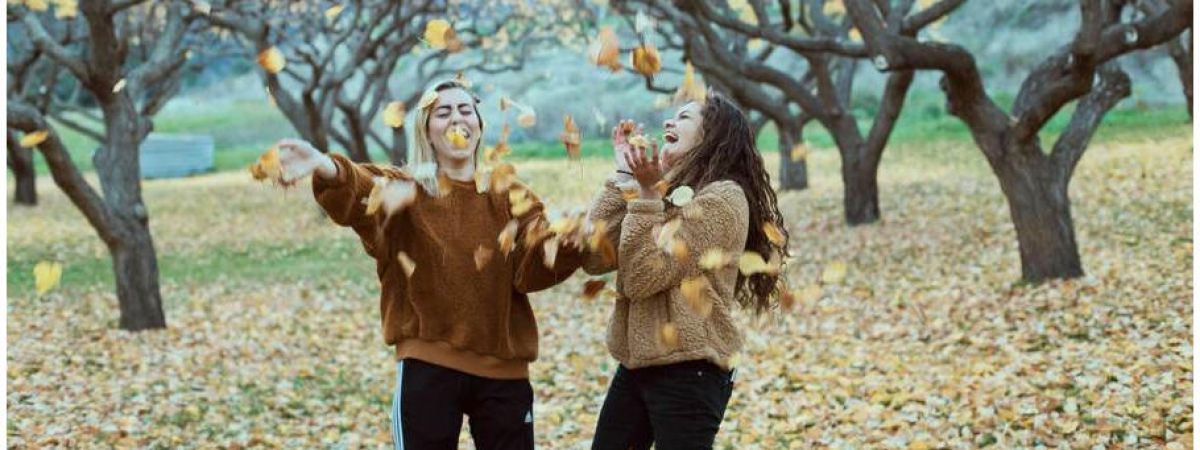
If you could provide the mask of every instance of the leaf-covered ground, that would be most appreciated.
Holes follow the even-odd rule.
[[[791,310],[743,320],[747,337],[733,398],[718,438],[720,448],[1075,448],[1190,448],[1192,427],[1192,147],[1189,129],[1153,140],[1119,139],[1094,144],[1070,189],[1087,278],[1032,287],[1020,285],[1016,243],[1004,200],[978,151],[960,143],[890,148],[881,169],[883,223],[850,229],[842,224],[838,162],[831,149],[816,149],[810,158],[811,189],[780,196],[793,238],[790,284],[814,294]],[[40,179],[41,207],[8,207],[8,440],[10,447],[293,448],[383,448],[389,444],[387,408],[394,379],[390,350],[382,345],[373,268],[350,231],[339,229],[318,215],[306,186],[286,193],[250,182],[248,173],[232,172],[189,179],[146,182],[144,187],[161,262],[169,330],[132,334],[115,329],[117,313],[105,251],[92,231],[48,179]],[[539,448],[587,448],[613,364],[602,343],[610,304],[579,299],[583,274],[533,298],[541,330],[541,357],[532,368]],[[583,206],[608,172],[607,160],[520,162],[517,169],[552,206]],[[38,299],[29,270],[41,260],[63,262],[63,286]],[[844,262],[848,275],[836,283],[821,283],[824,268]],[[472,448],[464,426],[462,447]]]

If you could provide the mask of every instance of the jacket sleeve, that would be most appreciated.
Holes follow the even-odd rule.
[[[513,252],[510,256],[515,262],[514,286],[519,292],[528,293],[546,289],[558,284],[570,277],[581,265],[583,258],[582,252],[574,247],[559,243],[553,267],[546,267],[544,260],[544,242],[552,236],[547,232],[536,232],[535,229],[543,229],[548,226],[542,202],[526,186],[514,184],[513,188],[526,189],[533,205],[529,210],[514,218],[519,221],[518,234]],[[511,208],[506,199],[505,206]]]
[[[604,237],[611,248],[616,249],[619,243],[623,220],[626,214],[626,203],[617,184],[613,179],[609,179],[605,183],[603,188],[592,204],[588,214],[588,222],[593,223],[604,222],[606,229]],[[616,270],[618,259],[614,255],[601,251],[586,251],[582,265],[583,269],[589,274],[597,275]]]
[[[634,301],[650,297],[657,293],[678,286],[686,276],[700,273],[699,258],[707,250],[714,248],[739,256],[745,248],[732,248],[742,241],[748,230],[748,203],[742,190],[735,182],[719,181],[706,186],[689,204],[685,205],[679,219],[681,223],[674,237],[687,247],[687,256],[681,261],[657,246],[654,228],[665,223],[664,201],[636,199],[629,202],[628,211],[622,225],[619,249],[619,267],[618,275],[621,292],[624,296]]]
[[[373,178],[381,176],[396,179],[413,179],[398,168],[371,164],[354,163],[343,155],[331,153],[329,154],[337,167],[337,175],[333,178],[312,177],[313,196],[333,222],[353,229],[358,235],[367,253],[378,258],[376,251],[380,226],[376,216],[366,214],[365,200],[374,186]]]

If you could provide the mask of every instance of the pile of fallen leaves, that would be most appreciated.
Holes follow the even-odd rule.
[[[812,149],[808,159],[812,188],[780,196],[796,261],[783,267],[796,294],[792,308],[741,320],[746,336],[733,396],[718,438],[718,448],[977,448],[982,447],[1189,448],[1192,428],[1192,170],[1191,135],[1150,142],[1094,143],[1071,186],[1073,212],[1087,277],[1032,286],[1020,285],[1016,243],[1006,204],[978,151],[959,144],[889,149],[880,170],[882,224],[852,228],[843,225],[837,160],[831,149]],[[48,180],[39,180],[43,204],[36,209],[9,209],[9,260],[47,259],[62,263],[62,286],[39,296],[33,286],[9,285],[8,438],[11,447],[389,448],[388,412],[395,377],[391,351],[381,343],[375,273],[353,234],[320,217],[305,186],[288,192],[252,183],[240,172],[180,180],[148,181],[144,188],[159,254],[199,258],[216,250],[295,245],[324,249],[296,255],[295,265],[361,266],[361,277],[288,279],[291,264],[270,268],[271,276],[232,273],[219,282],[196,284],[163,280],[169,330],[137,333],[116,330],[117,304],[110,290],[71,284],[72,260],[106,256],[96,236]],[[603,344],[611,300],[604,296],[581,298],[588,278],[581,274],[532,298],[541,331],[541,356],[531,369],[535,398],[536,436],[539,448],[588,448],[604,393],[615,367]],[[521,176],[551,209],[586,205],[610,169],[610,161],[521,163]],[[465,425],[461,447],[472,448]]]

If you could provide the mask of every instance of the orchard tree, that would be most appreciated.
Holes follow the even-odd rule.
[[[102,239],[111,255],[120,310],[120,327],[130,331],[165,327],[156,254],[149,226],[149,213],[142,199],[138,148],[153,127],[152,118],[178,89],[192,35],[201,27],[198,18],[183,1],[93,0],[76,4],[66,1],[55,2],[53,15],[44,2],[8,2],[9,26],[21,28],[38,52],[63,70],[55,84],[70,77],[99,109],[103,131],[94,131],[101,143],[92,160],[101,186],[99,192],[86,181],[71,159],[56,126],[48,120],[47,110],[26,97],[8,98],[7,127],[20,132],[43,154],[54,180]],[[56,38],[48,29],[64,27],[82,31],[75,39]]]
[[[338,144],[354,161],[369,162],[372,145],[385,149],[394,164],[403,164],[407,158],[406,130],[401,126],[404,111],[413,106],[429,83],[462,72],[497,73],[520,69],[537,44],[556,42],[583,14],[576,14],[576,2],[492,2],[471,5],[440,1],[407,1],[373,0],[323,8],[316,2],[228,2],[215,4],[206,12],[216,26],[238,35],[251,55],[258,57],[266,87],[273,101],[300,136],[325,153]],[[381,133],[376,125],[384,115],[391,131]]]
[[[1032,283],[1052,278],[1078,277],[1083,274],[1071,215],[1068,187],[1072,174],[1105,114],[1130,93],[1130,80],[1116,62],[1116,57],[1178,38],[1183,31],[1191,27],[1192,0],[1173,0],[1161,11],[1130,20],[1131,14],[1122,14],[1135,5],[1123,0],[1080,0],[1081,25],[1073,40],[1036,65],[1025,79],[1009,112],[1004,110],[988,95],[973,54],[958,45],[920,41],[904,33],[903,23],[891,20],[883,2],[864,0],[845,0],[848,12],[863,35],[875,67],[888,73],[916,70],[937,70],[943,74],[940,86],[946,95],[948,112],[965,123],[993,171],[1008,202],[1018,241],[1023,279]],[[1049,152],[1043,150],[1039,133],[1052,116],[1074,101],[1075,109],[1066,130],[1057,138]]]
[[[803,171],[794,169],[806,153],[802,134],[807,121],[816,121],[829,131],[837,146],[842,163],[845,221],[851,225],[873,223],[880,219],[877,179],[879,161],[903,105],[913,77],[912,71],[897,71],[889,76],[871,128],[864,134],[850,109],[857,60],[868,55],[845,13],[840,0],[803,0],[796,5],[789,1],[733,1],[726,3],[635,0],[613,1],[614,7],[628,15],[640,10],[672,28],[671,34],[680,38],[685,57],[710,80],[716,80],[737,101],[768,116],[779,132],[781,157],[781,187],[794,188]],[[886,4],[886,19],[907,36],[912,36],[954,10],[962,1],[925,2],[914,12],[914,0]],[[772,56],[779,54],[785,59],[799,59],[806,64],[803,72],[774,63]]]

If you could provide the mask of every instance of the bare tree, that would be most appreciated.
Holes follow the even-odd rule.
[[[904,35],[902,26],[884,19],[889,16],[880,3],[867,0],[845,0],[848,11],[864,36],[876,69],[889,72],[924,69],[941,71],[944,76],[940,84],[946,96],[949,112],[964,122],[993,170],[1007,199],[1017,235],[1023,279],[1034,283],[1051,278],[1077,277],[1083,274],[1072,222],[1068,194],[1068,183],[1090,140],[1105,114],[1130,92],[1130,79],[1115,62],[1116,57],[1136,50],[1149,48],[1178,37],[1181,32],[1191,26],[1192,1],[1174,0],[1165,10],[1134,21],[1122,21],[1123,9],[1134,6],[1124,0],[1081,0],[1081,26],[1073,41],[1034,67],[1023,83],[1010,112],[1006,112],[987,94],[973,55],[961,47],[953,44],[922,42]],[[1072,101],[1078,101],[1067,128],[1059,137],[1048,154],[1042,150],[1039,132],[1051,117]]]
[[[613,2],[622,12],[631,13],[635,3],[658,20],[671,24],[685,54],[705,76],[706,80],[715,80],[743,105],[760,111],[774,123],[779,133],[781,157],[781,188],[798,188],[803,172],[788,154],[792,147],[803,142],[803,130],[808,121],[815,120],[828,130],[833,137],[841,158],[845,216],[848,224],[855,225],[877,222],[880,218],[877,180],[878,166],[884,149],[901,110],[913,76],[912,71],[897,71],[889,76],[872,127],[864,135],[853,115],[850,106],[855,71],[859,60],[867,55],[865,46],[850,38],[851,21],[824,13],[825,0],[802,0],[795,9],[790,1],[769,2],[761,0],[745,2],[749,11],[739,11],[727,5],[702,2],[630,1]],[[960,2],[948,2],[910,14],[914,1],[907,0],[886,8],[885,17],[906,36],[914,36],[924,27],[952,11]],[[805,61],[805,71],[791,70],[770,63],[771,56],[778,52],[786,52]],[[751,50],[752,39],[759,43],[760,50]]]
[[[1193,58],[1192,27],[1190,23],[1185,33],[1181,33],[1176,37],[1167,40],[1163,47],[1176,66],[1181,84],[1182,92],[1185,96],[1189,117],[1193,117],[1192,104],[1192,70]],[[1150,15],[1160,14],[1167,11],[1170,6],[1167,0],[1137,0],[1137,7],[1143,14]]]
[[[210,9],[211,22],[240,36],[253,55],[275,47],[285,55],[286,67],[279,73],[262,72],[272,99],[299,134],[324,153],[338,144],[356,161],[369,161],[372,144],[386,150],[393,163],[402,164],[407,158],[407,141],[404,128],[391,129],[389,137],[371,126],[389,101],[402,101],[411,108],[429,81],[467,70],[491,73],[520,69],[533,46],[545,41],[544,36],[557,11],[569,10],[570,2],[556,2],[540,7],[516,8],[495,4],[472,5],[468,8],[434,0],[418,1],[375,0],[351,3],[334,15],[317,9],[316,3],[228,2]],[[436,19],[452,19],[461,47],[439,50],[420,50],[426,22]],[[496,51],[449,53],[479,49],[497,34],[515,33],[512,51],[503,53]],[[397,80],[392,76],[403,65],[418,65],[414,79]]]
[[[112,258],[120,311],[120,327],[129,331],[165,327],[156,254],[149,227],[149,214],[142,200],[138,154],[140,145],[152,128],[152,118],[177,90],[187,57],[188,36],[199,28],[197,18],[182,1],[148,2],[141,0],[81,1],[78,17],[65,17],[61,20],[82,21],[86,33],[76,42],[57,41],[47,31],[46,23],[57,20],[47,13],[38,13],[21,6],[9,6],[9,18],[23,28],[35,46],[81,85],[101,112],[103,131],[101,144],[93,159],[100,184],[100,193],[87,183],[71,160],[56,128],[43,112],[23,99],[9,99],[7,110],[7,127],[24,132],[49,131],[48,138],[36,146],[47,161],[54,181],[81,212],[106,245]]]

